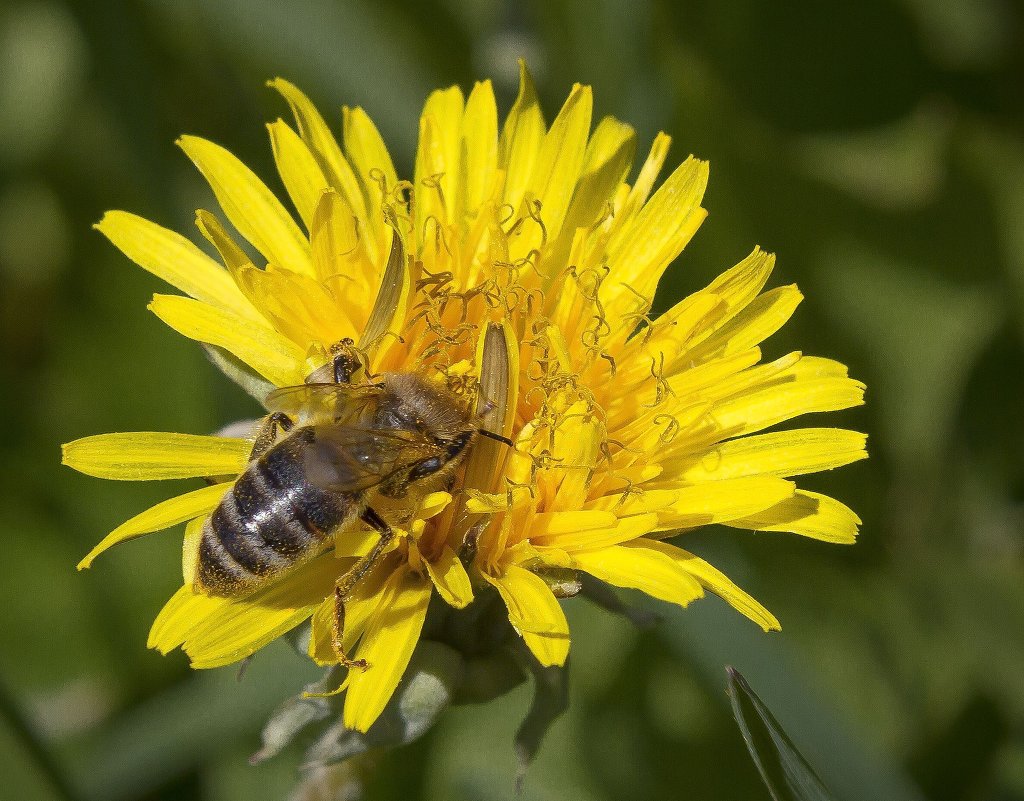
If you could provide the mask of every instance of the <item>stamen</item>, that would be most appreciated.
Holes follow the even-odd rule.
[[[677,419],[673,415],[667,414],[661,414],[654,417],[652,421],[653,425],[658,425],[667,420],[666,426],[659,438],[662,443],[668,444],[674,439],[681,429],[681,425]]]
[[[533,220],[541,229],[541,238],[540,249],[542,249],[547,245],[548,234],[546,226],[541,216],[542,207],[542,203],[539,199],[534,199],[528,204],[528,212],[529,218]]]
[[[651,375],[656,380],[655,389],[655,401],[651,404],[645,404],[644,408],[654,408],[658,406],[670,395],[674,397],[675,393],[668,382],[664,375],[664,365],[665,357],[664,352],[659,352],[659,360],[652,357],[651,364]]]
[[[387,176],[385,174],[379,167],[374,167],[369,170],[367,174],[370,179],[371,180],[377,183],[380,189],[382,200],[388,196]]]
[[[441,183],[441,179],[445,176],[445,172],[438,172],[422,179],[421,184],[426,188],[436,190],[442,207],[447,213],[447,206],[445,197]]]
[[[455,256],[448,244],[444,231],[444,225],[437,216],[432,214],[427,217],[424,221],[423,230],[423,237],[426,241],[428,226],[432,221],[435,227],[434,244],[435,253],[440,253],[442,246],[449,256],[454,258]]]
[[[498,219],[498,224],[502,227],[516,215],[516,208],[511,204],[506,202],[500,205],[497,210],[499,214]],[[501,213],[506,210],[508,211],[502,218]]]

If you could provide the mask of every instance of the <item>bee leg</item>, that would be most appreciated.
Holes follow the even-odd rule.
[[[358,583],[379,561],[394,535],[393,529],[371,508],[367,507],[359,518],[378,532],[379,538],[369,552],[362,557],[357,563],[338,580],[335,587],[335,612],[333,624],[332,643],[341,664],[348,668],[355,667],[366,669],[368,666],[365,660],[351,660],[344,653],[342,643],[344,628],[344,605]]]
[[[339,662],[342,666],[348,669],[357,668],[364,670],[368,668],[368,664],[365,659],[353,660],[344,653],[343,640],[345,609],[344,608],[345,598],[340,585],[344,578],[343,576],[335,587],[334,598],[334,616],[332,624],[332,645]]]
[[[279,412],[274,412],[263,421],[257,433],[250,456],[250,461],[257,459],[273,446],[280,431],[289,432],[295,423],[286,414]]]

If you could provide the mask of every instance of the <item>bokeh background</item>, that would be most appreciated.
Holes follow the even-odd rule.
[[[867,407],[828,417],[828,423],[869,431],[871,459],[809,483],[850,503],[865,520],[854,548],[718,528],[692,535],[687,545],[722,567],[776,612],[785,629],[770,638],[711,598],[643,632],[579,599],[568,604],[574,633],[571,710],[552,728],[524,796],[542,799],[767,799],[728,710],[723,665],[738,665],[841,801],[998,801],[1024,798],[1024,48],[1021,7],[1006,0],[862,0],[856,3],[597,0],[426,0],[118,2],[8,0],[0,9],[0,694],[0,798],[98,801],[285,798],[294,781],[296,751],[253,769],[246,762],[267,712],[312,673],[284,644],[263,651],[240,684],[232,669],[194,674],[179,652],[165,658],[145,649],[147,626],[179,581],[180,538],[169,531],[117,549],[84,574],[74,572],[76,560],[112,526],[168,494],[168,488],[98,481],[59,467],[58,442],[112,429],[206,432],[255,411],[249,400],[144,308],[159,282],[134,267],[89,227],[109,208],[125,208],[184,232],[213,197],[172,141],[183,131],[217,139],[273,181],[272,161],[263,124],[287,111],[263,81],[279,74],[301,85],[336,123],[340,104],[363,105],[378,123],[401,170],[410,175],[418,109],[431,88],[493,77],[505,112],[514,94],[517,56],[529,59],[550,121],[574,80],[594,84],[597,111],[635,123],[645,144],[661,129],[674,135],[673,164],[692,152],[711,160],[710,217],[671,272],[658,301],[663,308],[760,245],[781,256],[773,284],[798,282],[808,297],[791,324],[768,345],[769,356],[799,349],[844,360],[870,387]],[[512,734],[530,699],[527,686],[483,707],[454,709],[417,744],[380,757],[367,797],[378,799],[499,799],[513,796]]]

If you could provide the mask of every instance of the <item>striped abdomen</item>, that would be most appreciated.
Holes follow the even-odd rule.
[[[201,536],[196,574],[198,588],[215,595],[230,596],[254,587],[315,552],[332,531],[359,510],[355,498],[338,493],[330,493],[311,484],[304,469],[306,450],[317,440],[314,428],[304,427],[297,430],[248,466],[205,524]]]

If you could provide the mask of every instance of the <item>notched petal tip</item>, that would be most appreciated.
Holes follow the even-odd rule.
[[[100,219],[91,226],[93,230],[98,231],[107,235],[104,229],[104,225],[109,227],[112,217],[119,215],[127,214],[127,212],[116,210],[108,210],[103,213]]]

